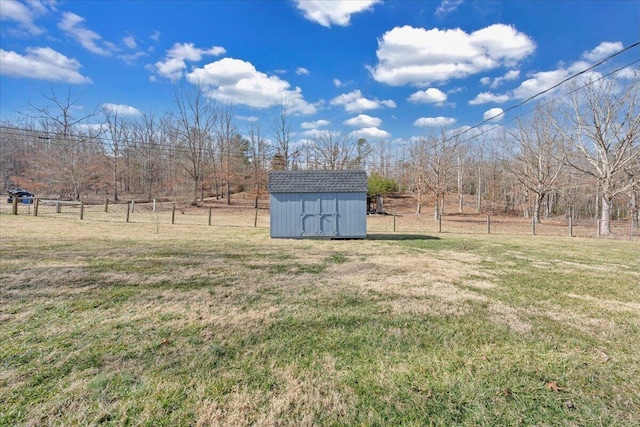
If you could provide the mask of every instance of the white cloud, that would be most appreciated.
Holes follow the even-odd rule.
[[[134,107],[128,105],[122,104],[105,103],[101,105],[103,109],[112,113],[122,116],[137,116],[143,114],[139,110]]]
[[[298,67],[296,70],[296,74],[299,75],[309,75],[310,73],[311,72],[307,69],[303,67]]]
[[[591,51],[585,52],[582,56],[583,60],[579,60],[572,63],[567,67],[560,67],[555,70],[537,72],[532,74],[513,91],[513,97],[517,99],[526,99],[558,84],[569,77],[586,69],[607,56],[622,49],[623,45],[619,42],[603,42]],[[600,73],[592,71],[581,75],[579,79],[588,80],[593,80],[601,77]]]
[[[132,36],[127,36],[123,38],[123,42],[127,48],[128,47],[130,49],[134,49],[138,46],[137,45],[135,38]]]
[[[453,118],[449,117],[444,117],[441,116],[437,117],[423,117],[418,119],[414,122],[414,126],[419,127],[443,127],[452,125],[457,121]]]
[[[514,80],[520,77],[520,71],[518,70],[510,70],[501,78],[504,80]]]
[[[381,119],[364,114],[359,115],[343,122],[345,125],[357,127],[362,128],[370,128],[379,127],[382,123]]]
[[[166,58],[162,61],[156,62],[156,71],[162,76],[173,80],[177,80],[182,77],[184,71],[187,67],[186,60],[194,62],[199,61],[205,56],[218,56],[223,54],[227,51],[222,47],[218,46],[214,46],[208,49],[197,48],[193,43],[176,43],[167,51]]]
[[[504,118],[504,111],[500,108],[494,108],[487,110],[483,115],[483,120],[487,120],[500,121]]]
[[[463,2],[463,0],[443,0],[438,8],[435,13],[436,16],[439,16],[448,14],[456,10]]]
[[[44,48],[27,48],[25,56],[12,51],[6,51],[0,48],[0,62],[2,65],[0,72],[5,75],[16,77],[23,77],[41,80],[66,82],[72,84],[91,83],[91,79],[82,75],[79,71],[81,64],[75,59],[69,58],[58,52],[48,47]]]
[[[330,122],[326,120],[321,119],[311,122],[305,122],[301,123],[301,128],[306,129],[315,129],[328,126]]]
[[[35,24],[36,19],[45,14],[50,10],[55,10],[55,2],[42,2],[35,0],[28,1],[26,4],[15,0],[3,0],[0,4],[0,20],[4,21],[8,20],[17,22],[21,28],[31,35],[41,35],[46,31],[42,28]]]
[[[326,138],[337,138],[342,134],[338,131],[334,131],[326,129],[312,129],[302,132],[302,135],[308,138],[306,141],[308,143],[312,143],[313,139]]]
[[[597,47],[590,51],[583,54],[582,57],[588,61],[593,62],[597,62],[603,59],[612,54],[622,50],[624,46],[621,42],[601,42]]]
[[[239,120],[251,122],[256,122],[260,119],[258,117],[254,116],[248,116],[236,115],[235,117]]]
[[[151,34],[150,39],[156,41],[157,43],[160,39],[160,32],[156,30]]]
[[[391,135],[390,133],[377,127],[366,127],[352,132],[348,135],[354,138],[381,139],[388,139]]]
[[[417,103],[428,103],[441,104],[447,100],[447,95],[439,89],[435,88],[429,88],[425,90],[413,93],[408,99],[410,102]]]
[[[208,96],[225,103],[240,104],[256,108],[266,108],[282,104],[285,101],[293,113],[310,114],[316,113],[316,107],[306,102],[299,87],[292,89],[289,83],[274,75],[268,75],[257,70],[250,62],[232,58],[224,58],[218,61],[207,64],[201,68],[196,68],[190,73],[186,74],[187,80],[194,84],[199,83],[206,87]]]
[[[390,108],[395,108],[397,104],[392,100],[388,100],[368,99],[363,96],[360,90],[354,90],[354,91],[337,96],[330,101],[330,105],[343,106],[346,112],[357,112],[381,108],[383,106]]]
[[[442,82],[455,78],[463,78],[470,75],[504,66],[512,66],[535,50],[535,44],[526,34],[519,32],[511,26],[500,24],[495,24],[469,34],[460,29],[447,30],[415,28],[410,26],[396,27],[384,34],[378,41],[378,65],[368,68],[376,81],[395,86],[410,84],[421,86],[427,86],[433,82]]]
[[[135,60],[143,56],[147,55],[148,54],[142,51],[139,51],[134,53],[128,54],[118,55],[118,57],[128,64],[133,64]],[[150,70],[153,71],[153,68]]]
[[[614,77],[621,79],[628,79],[630,80],[640,76],[640,70],[631,68],[624,68],[616,73]]]
[[[317,23],[328,28],[333,24],[340,26],[347,26],[350,22],[351,15],[365,11],[371,10],[376,3],[379,3],[383,0],[295,0],[297,8],[303,12],[306,19]]]
[[[477,105],[487,103],[503,103],[509,100],[510,96],[508,94],[504,94],[500,95],[489,92],[483,92],[478,94],[475,98],[469,101],[469,105]]]
[[[520,75],[520,70],[511,70],[502,76],[492,79],[489,77],[484,77],[480,79],[480,83],[484,85],[490,85],[490,87],[495,89],[503,83],[503,82],[517,79]]]
[[[106,56],[110,55],[114,49],[113,44],[103,41],[101,36],[97,33],[84,27],[85,18],[71,12],[64,12],[62,15],[62,20],[58,23],[58,27],[77,40],[83,47],[91,52],[101,55]]]
[[[334,78],[333,81],[334,86],[338,88],[345,86],[345,83],[344,83],[340,80],[336,78]]]

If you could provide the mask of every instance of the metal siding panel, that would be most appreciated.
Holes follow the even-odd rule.
[[[349,238],[366,238],[366,193],[336,193],[339,212],[338,217],[338,228],[340,237]]]
[[[366,238],[366,193],[277,193],[271,195],[271,210],[270,215],[271,237],[279,238],[324,237],[359,238]],[[303,213],[313,218],[313,226],[310,221],[306,226],[306,233],[303,233]]]
[[[293,193],[280,193],[271,195],[271,208],[270,213],[271,237],[300,237],[301,233],[300,226],[300,218],[301,208],[300,195]]]
[[[301,231],[300,235],[308,237],[317,236],[320,234],[320,226],[318,214],[320,211],[320,204],[318,194],[312,193],[303,193],[298,195],[301,200],[302,209],[299,216],[298,220],[300,224]]]

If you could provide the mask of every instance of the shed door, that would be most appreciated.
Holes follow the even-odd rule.
[[[301,224],[302,236],[337,236],[337,199],[333,193],[312,193],[306,194],[302,193],[301,198],[302,209],[301,218]]]

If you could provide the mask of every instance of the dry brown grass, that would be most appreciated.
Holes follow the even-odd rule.
[[[617,374],[637,371],[638,365],[629,356],[640,316],[640,299],[623,280],[640,278],[638,266],[631,262],[637,242],[445,232],[441,234],[425,232],[422,217],[413,218],[416,232],[389,232],[389,217],[369,217],[370,239],[359,241],[273,240],[268,237],[268,217],[254,229],[252,211],[220,208],[216,217],[221,225],[207,226],[200,214],[185,213],[180,223],[156,225],[138,206],[130,224],[106,218],[92,220],[46,214],[41,217],[0,215],[0,328],[4,366],[0,373],[0,395],[11,396],[0,403],[11,408],[10,419],[24,425],[69,424],[261,425],[469,424],[513,423],[544,424],[539,409],[575,426],[598,421],[594,414],[605,409],[605,420],[631,421],[639,384],[635,379],[624,390]],[[538,395],[546,378],[561,379],[573,387],[566,395],[583,406],[569,414],[554,395]],[[516,410],[500,391],[507,387],[518,393]],[[615,391],[621,400],[607,409],[602,402]],[[591,386],[595,373],[611,383]],[[34,373],[41,375],[44,386],[35,383]]]

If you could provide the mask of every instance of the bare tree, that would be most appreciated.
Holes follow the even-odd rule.
[[[104,153],[112,173],[112,192],[114,201],[118,201],[118,188],[120,177],[120,168],[122,149],[128,139],[130,128],[128,122],[120,117],[118,113],[107,108],[103,108],[103,113],[105,117],[104,126],[106,130],[104,134]]]
[[[505,154],[508,156],[504,163],[513,178],[521,184],[526,190],[534,195],[533,217],[536,222],[540,222],[540,213],[543,200],[548,193],[557,188],[558,178],[565,164],[562,147],[562,138],[554,125],[553,106],[549,104],[544,107],[538,107],[529,120],[518,120],[516,129],[505,131],[507,137]]]
[[[218,120],[218,111],[215,105],[205,97],[203,87],[198,84],[190,88],[179,86],[174,86],[174,97],[178,111],[175,122],[175,128],[180,143],[185,151],[185,160],[184,167],[192,182],[192,205],[198,205],[198,196],[199,184],[203,178],[202,174],[207,148]]]
[[[232,165],[233,139],[237,132],[237,128],[233,120],[233,114],[230,107],[219,113],[218,125],[215,132],[219,153],[220,162],[218,170],[219,170],[225,183],[226,202],[227,206],[231,204],[231,184],[233,172]]]
[[[273,114],[271,122],[271,129],[276,145],[274,159],[277,159],[276,166],[280,165],[283,170],[291,170],[295,154],[290,152],[292,139],[292,124],[290,106],[288,100],[283,96],[277,111]]]
[[[248,129],[249,145],[249,152],[253,183],[254,191],[254,207],[258,209],[258,203],[261,191],[266,185],[267,156],[269,148],[267,141],[263,134],[262,128],[260,122],[251,122]]]
[[[41,129],[46,133],[50,143],[42,146],[47,152],[40,153],[39,171],[43,179],[49,180],[51,187],[55,187],[63,197],[69,196],[77,200],[85,186],[95,164],[95,156],[99,151],[98,141],[99,134],[88,128],[81,132],[79,125],[87,122],[89,118],[96,116],[95,112],[84,114],[77,117],[73,113],[81,109],[80,103],[81,95],[74,94],[68,89],[65,96],[61,96],[51,89],[51,94],[40,94],[50,105],[40,106],[30,103],[29,113],[24,114],[39,121]]]
[[[446,128],[441,128],[439,134],[432,133],[426,136],[421,138],[421,148],[426,154],[425,158],[426,174],[425,184],[427,189],[434,195],[434,218],[438,218],[444,211],[444,200],[446,192],[449,186],[456,157],[457,138],[452,138],[448,136],[448,132]]]
[[[568,163],[575,168],[595,178],[598,183],[602,207],[600,217],[600,233],[606,235],[611,233],[611,210],[614,197],[634,186],[633,181],[627,179],[627,173],[633,169],[640,152],[639,142],[640,128],[640,76],[636,75],[635,78],[621,85],[619,81],[611,79],[601,79],[589,82],[583,89],[574,91],[566,117],[572,126],[568,129],[560,124],[556,125],[559,132],[569,141],[586,163],[579,162],[568,156]]]
[[[325,131],[318,131],[316,135],[313,139],[313,146],[315,153],[315,160],[321,169],[330,170],[342,170],[350,167],[354,158],[354,153],[356,152],[357,144],[351,144],[350,139],[348,135],[339,131],[323,130]]]

